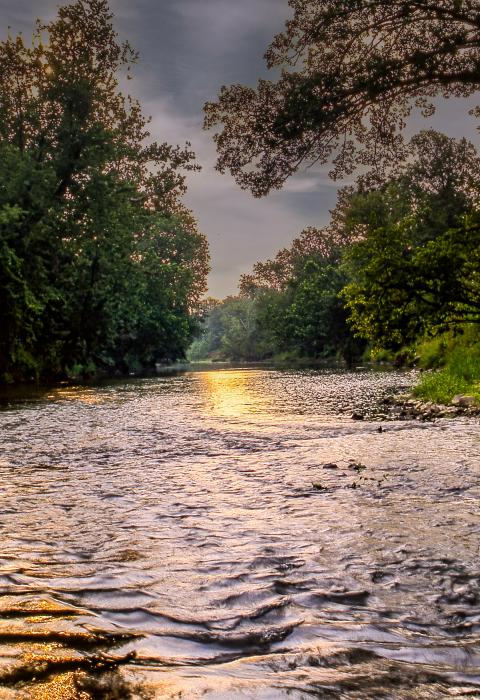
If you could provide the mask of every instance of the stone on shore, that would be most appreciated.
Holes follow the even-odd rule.
[[[476,402],[475,398],[472,396],[463,395],[459,394],[454,396],[452,400],[452,405],[467,408],[474,406]]]

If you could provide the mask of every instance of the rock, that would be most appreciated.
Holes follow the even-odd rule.
[[[452,405],[464,408],[468,408],[474,406],[476,402],[475,398],[473,396],[459,395],[455,395],[452,400]]]
[[[327,463],[322,465],[323,469],[338,469],[338,465],[335,463]]]
[[[353,420],[364,420],[364,415],[360,413],[356,412],[354,412],[351,417],[352,417]]]
[[[355,470],[358,474],[359,473],[367,468],[365,465],[359,462],[354,461],[350,461],[347,468]]]
[[[456,407],[452,406],[444,409],[443,412],[444,416],[454,416],[458,414],[458,411]]]
[[[461,394],[454,396],[451,403],[447,406],[429,401],[416,399],[407,394],[398,394],[391,398],[391,411],[397,419],[432,421],[439,419],[437,418],[451,417],[463,415],[480,415],[480,401],[473,396],[469,396]]]

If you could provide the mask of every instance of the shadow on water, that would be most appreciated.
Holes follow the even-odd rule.
[[[264,367],[197,370],[93,386],[64,386],[9,397],[0,413],[1,446],[0,463],[0,698],[80,700],[128,698],[237,699],[372,698],[413,699],[480,697],[480,566],[479,562],[480,436],[478,420],[399,421],[385,413],[384,395],[409,387],[410,375],[392,372],[273,369]],[[358,410],[366,417],[360,422],[350,418]]]

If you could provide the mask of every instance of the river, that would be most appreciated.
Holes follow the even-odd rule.
[[[390,417],[382,400],[389,392],[407,389],[413,377],[398,372],[254,369],[199,370],[140,380],[119,381],[96,387],[66,387],[3,398],[0,413],[0,699],[73,700],[128,698],[236,699],[382,698],[395,699],[480,698],[480,433],[478,419],[400,420]],[[366,414],[364,420],[352,420],[354,411]]]

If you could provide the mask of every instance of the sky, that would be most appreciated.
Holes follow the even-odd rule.
[[[210,245],[212,271],[209,277],[209,294],[219,298],[236,293],[239,276],[250,269],[256,261],[273,257],[278,250],[288,245],[308,225],[322,226],[328,222],[330,209],[335,205],[337,184],[328,179],[327,169],[304,170],[290,180],[282,190],[258,200],[240,189],[229,175],[221,175],[214,170],[215,148],[210,134],[202,130],[203,103],[215,99],[221,85],[235,83],[255,85],[259,77],[268,77],[263,57],[266,48],[275,34],[281,30],[289,12],[287,0],[111,0],[110,4],[120,36],[127,39],[140,53],[140,61],[133,71],[134,79],[127,87],[141,101],[145,113],[153,116],[150,130],[155,140],[181,144],[190,141],[203,171],[189,176],[189,187],[185,202],[193,211]],[[30,35],[37,16],[47,19],[54,15],[59,0],[0,0],[1,27]],[[467,108],[456,99],[442,103],[434,119],[427,124],[454,136],[467,136],[477,143],[478,137],[473,120],[467,116]],[[413,122],[414,130],[428,125]]]

